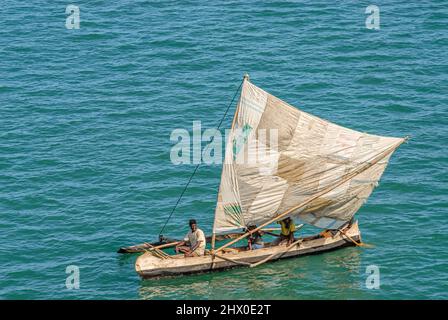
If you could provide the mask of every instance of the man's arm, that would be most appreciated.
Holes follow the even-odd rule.
[[[182,241],[181,241],[175,246],[178,247],[186,245],[186,241],[184,240]]]
[[[197,244],[191,248],[191,251],[195,251],[199,246],[202,241],[203,240],[199,240],[195,243]]]
[[[175,250],[177,254],[179,251],[179,247],[183,246],[187,243],[186,242],[185,240],[180,242],[175,246]]]
[[[289,245],[294,242],[294,231],[291,231],[289,235],[288,241],[288,245]]]
[[[194,252],[199,246],[203,241],[201,240],[199,240],[197,241],[195,246],[191,247],[191,249],[189,253],[186,253],[186,256],[192,256]]]

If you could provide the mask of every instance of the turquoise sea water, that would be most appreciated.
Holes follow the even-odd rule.
[[[2,1],[0,15],[0,299],[219,299],[283,298],[288,299],[448,299],[448,180],[447,176],[448,112],[448,1],[338,1],[206,1],[95,1],[77,1],[82,19],[79,30],[65,29],[67,1]],[[256,268],[153,281],[141,281],[134,270],[135,256],[121,256],[115,253],[118,247],[155,239],[193,169],[193,165],[174,166],[170,161],[170,132],[177,127],[191,130],[193,121],[201,121],[204,129],[216,126],[246,71],[255,84],[308,112],[353,129],[383,135],[400,136],[411,135],[412,139],[395,153],[376,191],[358,214],[364,241],[376,245],[373,249],[348,248],[325,254],[267,264]],[[164,234],[171,236],[183,235],[187,230],[186,221],[195,216],[206,233],[210,233],[221,167],[205,165],[200,169]],[[380,6],[381,30],[367,30],[365,8],[371,3]],[[80,267],[80,290],[68,290],[65,286],[67,265]],[[372,264],[380,267],[380,289],[366,288],[366,268]],[[228,114],[224,127],[230,127],[232,114]]]

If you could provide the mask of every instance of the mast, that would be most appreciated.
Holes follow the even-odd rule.
[[[240,104],[241,94],[240,92],[240,98],[237,105],[234,116],[232,122],[231,126],[231,130],[233,130],[234,126],[235,126],[236,120],[238,116]],[[211,243],[212,251],[215,249],[216,235],[216,234],[213,227]],[[249,81],[250,79],[250,77],[248,73],[245,73],[243,77],[242,83],[241,86],[243,86],[245,81]],[[222,172],[221,174],[221,181],[222,179]],[[219,195],[219,189],[218,191],[218,197]]]

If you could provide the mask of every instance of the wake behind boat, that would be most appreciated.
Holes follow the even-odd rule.
[[[211,248],[203,255],[195,257],[168,254],[163,250],[180,243],[176,240],[123,248],[122,252],[146,252],[136,260],[135,268],[138,274],[144,278],[176,275],[218,270],[242,266],[255,267],[265,262],[331,250],[349,245],[362,245],[358,223],[354,222],[354,215],[370,195],[384,171],[392,154],[407,138],[395,138],[366,134],[337,125],[304,112],[277,98],[251,83],[247,75],[243,78],[241,93],[227,140],[226,149],[214,219],[213,233],[210,238]],[[325,230],[318,235],[295,239],[287,244],[266,243],[262,249],[250,250],[238,243],[272,224],[288,217],[297,218],[304,223]],[[230,240],[216,249],[216,241]]]

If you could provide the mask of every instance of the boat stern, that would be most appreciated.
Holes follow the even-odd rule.
[[[350,227],[347,232],[349,235],[355,239],[360,242],[362,241],[361,237],[361,233],[359,227],[358,220],[356,220]]]
[[[340,237],[351,243],[354,245],[356,244],[353,241],[353,240],[357,242],[362,242],[361,235],[361,233],[359,229],[358,221],[354,221],[351,225],[343,230],[343,234],[342,231],[339,235],[339,237]]]
[[[156,257],[151,254],[146,252],[138,257],[136,260],[135,265],[135,271],[142,277],[146,274],[154,273],[155,271],[161,267],[161,263],[162,261],[161,259]]]

